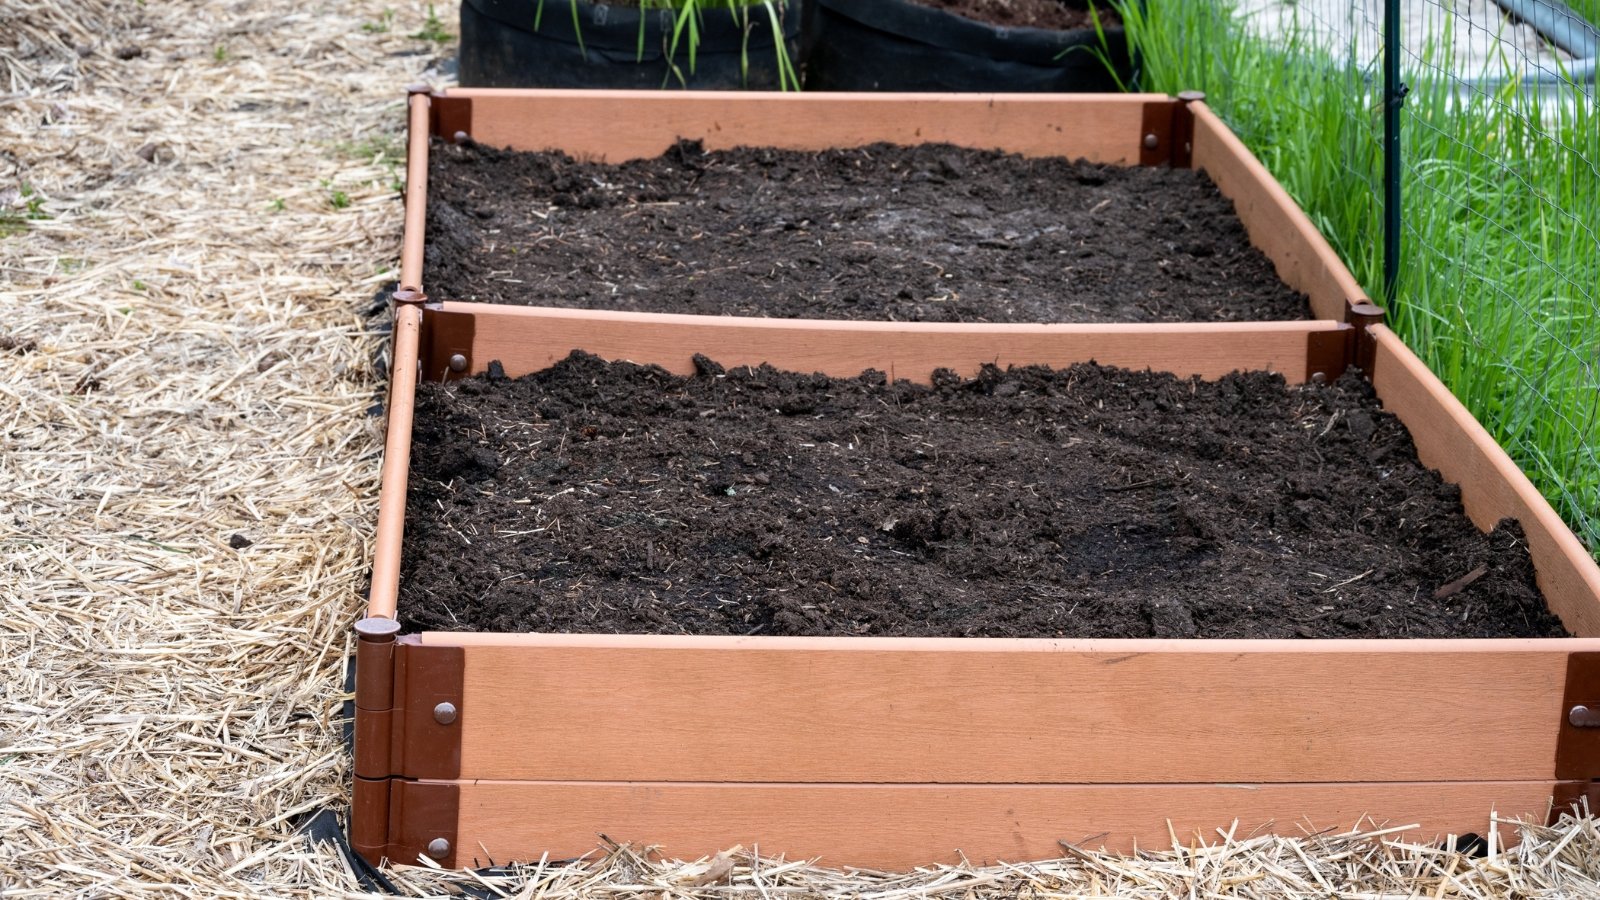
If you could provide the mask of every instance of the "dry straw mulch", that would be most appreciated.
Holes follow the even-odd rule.
[[[4,0],[0,15],[0,357],[0,897],[339,897],[365,892],[336,847],[301,836],[308,813],[343,807],[348,767],[341,737],[342,667],[365,579],[377,484],[381,339],[363,315],[398,255],[401,86],[426,72],[441,48],[418,37],[426,7],[375,0],[313,4],[292,0]],[[625,847],[601,847],[587,862],[475,874],[397,867],[386,874],[403,893],[531,897],[1065,896],[1212,897],[1600,897],[1600,834],[1586,821],[1528,830],[1523,844],[1479,859],[1397,832],[1291,838],[1233,835],[1129,857],[1073,851],[1054,863],[991,868],[945,867],[904,875],[834,871],[733,852],[707,860],[670,864]]]

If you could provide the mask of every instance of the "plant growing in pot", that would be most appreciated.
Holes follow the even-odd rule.
[[[825,91],[998,92],[1118,92],[1133,82],[1134,68],[1120,20],[1108,5],[1081,0],[811,0],[805,11],[806,88]]]
[[[800,29],[800,0],[614,0],[607,4],[582,0],[463,0],[461,7],[460,81],[463,86],[486,87],[607,88],[648,88],[676,86],[699,89],[800,89],[793,60],[797,54]]]

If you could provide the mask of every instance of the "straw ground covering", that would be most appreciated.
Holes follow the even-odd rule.
[[[426,7],[379,2],[5,0],[0,15],[0,473],[0,897],[343,897],[367,893],[336,846],[303,836],[305,818],[324,808],[342,813],[349,770],[339,721],[349,626],[360,610],[376,503],[383,337],[363,315],[398,255],[400,207],[395,191],[402,85],[422,75],[444,47],[429,36]],[[1521,845],[1507,850],[1508,824],[1482,858],[1438,847],[1413,832],[1283,838],[1213,833],[1126,858],[1064,847],[1061,861],[1017,867],[948,867],[897,876],[759,859],[744,852],[681,864],[601,844],[587,862],[479,874],[396,866],[387,879],[405,895],[565,897],[1033,896],[1236,897],[1575,897],[1600,895],[1600,836],[1588,820],[1528,829]]]

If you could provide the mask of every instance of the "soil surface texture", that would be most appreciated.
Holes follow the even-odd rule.
[[[1270,262],[1250,242],[1232,207],[1205,176],[1192,170],[1105,166],[1056,158],[1036,159],[942,145],[890,146],[811,152],[753,149],[706,152],[696,143],[681,143],[657,158],[610,165],[574,161],[563,154],[504,151],[477,145],[433,144],[431,158],[426,259],[427,292],[438,299],[638,311],[811,318],[949,322],[1101,322],[1222,321],[1308,318],[1306,300],[1279,281]]]
[[[1407,432],[1355,374],[1325,386],[1288,387],[1274,374],[1237,374],[1212,383],[1096,366],[986,370],[972,380],[941,373],[933,387],[887,382],[875,372],[851,380],[717,365],[700,357],[696,377],[576,354],[548,370],[512,381],[500,373],[419,389],[400,611],[407,629],[690,634],[1292,638],[1561,636],[1564,632],[1539,595],[1519,528],[1511,522],[1483,535],[1463,516],[1456,491],[1419,463]]]
[[[1066,3],[1061,0],[909,0],[915,4],[945,10],[975,21],[1005,27],[1028,27],[1052,30],[1066,30],[1093,26],[1094,20],[1085,4]],[[1120,23],[1108,4],[1101,4],[1099,16],[1102,27],[1109,27]]]

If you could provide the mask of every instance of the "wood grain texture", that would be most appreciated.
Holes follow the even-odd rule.
[[[1377,345],[1373,384],[1386,409],[1396,414],[1410,431],[1422,462],[1438,470],[1445,479],[1460,486],[1463,506],[1473,522],[1486,531],[1503,518],[1514,518],[1522,524],[1537,571],[1538,583],[1552,609],[1572,633],[1586,637],[1600,636],[1600,569],[1581,543],[1514,462],[1487,431],[1392,331],[1382,325],[1370,329]]]
[[[700,352],[727,366],[770,364],[785,369],[849,377],[873,367],[893,377],[928,383],[934,370],[943,366],[970,376],[984,363],[1068,365],[1084,361],[1214,379],[1236,370],[1276,370],[1292,383],[1305,379],[1309,333],[1337,330],[1332,321],[1189,324],[966,324],[777,319],[620,312],[446,302],[445,311],[473,313],[477,318],[472,358],[480,368],[497,359],[511,377],[544,369],[580,348],[606,359],[655,364],[680,375],[693,372],[692,356]]]
[[[1104,163],[1133,164],[1139,160],[1143,104],[1171,100],[1163,95],[817,94],[744,92],[452,89],[446,94],[473,98],[472,138],[480,143],[523,150],[561,150],[576,157],[613,163],[660,154],[680,138],[701,140],[710,151],[748,145],[804,150],[855,147],[882,141],[905,144],[941,142],[979,149],[999,149],[1031,156],[1064,156]]]
[[[836,638],[832,639],[623,637],[554,635],[482,636],[428,633],[423,642],[465,646],[466,669],[462,707],[462,776],[488,779],[765,782],[997,783],[1275,782],[1379,780],[1525,780],[1551,777],[1568,651],[1598,647],[1593,641],[1090,641]]]
[[[817,858],[826,865],[902,870],[933,863],[1028,861],[1065,856],[1058,842],[1117,851],[1219,842],[1219,831],[1243,838],[1268,831],[1297,836],[1318,830],[1416,826],[1395,837],[1424,842],[1470,832],[1485,835],[1494,827],[1491,818],[1545,817],[1554,786],[1552,781],[1255,785],[980,786],[772,785],[462,782],[456,863],[473,866],[576,857],[596,849],[600,836],[658,846],[664,856],[694,860],[738,844],[794,859]],[[1515,828],[1501,825],[1496,833],[1499,847],[1516,838]]]
[[[1253,244],[1272,260],[1280,278],[1292,288],[1306,294],[1315,317],[1345,321],[1347,304],[1368,301],[1364,291],[1312,222],[1262,164],[1203,102],[1189,104],[1195,116],[1193,166],[1209,175],[1224,195],[1232,200]]]

